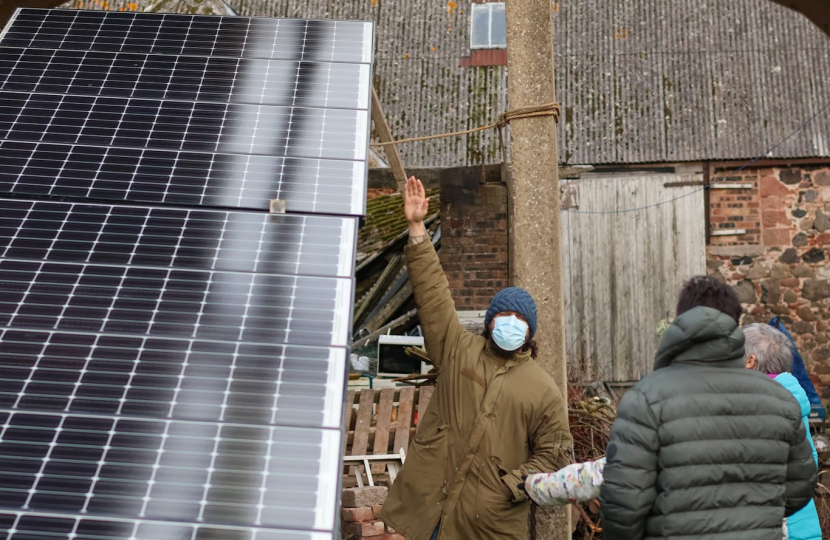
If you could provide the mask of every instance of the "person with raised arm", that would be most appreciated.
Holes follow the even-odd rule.
[[[409,540],[452,540],[473,539],[526,540],[530,502],[524,487],[524,477],[529,474],[555,471],[568,463],[572,444],[565,399],[549,375],[533,360],[539,353],[534,337],[537,326],[536,304],[528,291],[513,286],[500,291],[493,297],[485,316],[483,335],[472,334],[460,324],[448,283],[423,222],[430,204],[420,180],[409,178],[404,195],[409,238],[405,256],[427,352],[438,371],[437,387],[407,452],[405,464],[390,489],[381,514],[382,521]]]

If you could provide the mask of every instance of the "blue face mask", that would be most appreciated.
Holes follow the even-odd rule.
[[[525,343],[528,329],[528,324],[513,315],[494,318],[494,328],[492,332],[492,336],[494,341],[502,350],[510,352],[517,350]]]

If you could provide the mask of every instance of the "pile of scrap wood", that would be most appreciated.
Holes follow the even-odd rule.
[[[402,254],[408,238],[408,231],[403,209],[403,199],[400,193],[374,192],[367,203],[367,219],[360,232],[356,262],[356,287],[353,323],[353,351],[373,345],[378,336],[389,331],[397,333],[414,325],[414,306],[412,300],[412,292]],[[438,190],[431,190],[427,193],[430,198],[429,214],[425,221],[433,243],[438,249],[440,242],[439,200]]]
[[[574,370],[570,370],[568,385],[568,404],[570,428],[574,443],[574,462],[582,462],[595,460],[604,456],[610,436],[610,429],[616,417],[616,396],[608,387],[600,382],[587,382]],[[602,532],[598,501],[573,505],[573,524],[574,530],[572,538],[576,540],[601,540]]]

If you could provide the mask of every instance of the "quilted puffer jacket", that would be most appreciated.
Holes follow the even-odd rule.
[[[644,378],[623,396],[611,434],[600,497],[605,540],[781,540],[783,517],[792,515],[811,500],[818,475],[799,406],[789,391],[762,373],[743,368],[744,336],[732,318],[716,310],[699,306],[677,317],[663,337],[654,362],[654,372]]]

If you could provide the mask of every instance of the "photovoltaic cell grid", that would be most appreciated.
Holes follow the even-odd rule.
[[[234,18],[26,9],[19,11],[0,41],[0,120],[0,161],[15,164],[0,177],[0,191],[32,195],[71,196],[180,204],[197,204],[263,209],[270,198],[285,200],[287,211],[363,215],[365,185],[373,38],[371,23]],[[41,147],[68,156],[64,161],[49,160],[45,171],[37,154]],[[177,182],[167,182],[171,168],[186,184],[186,196]]]
[[[203,17],[21,9],[0,39],[0,191],[54,200],[0,200],[0,530],[8,539],[331,540],[334,529],[342,442],[341,420],[357,219],[364,209],[373,28],[371,23]],[[53,201],[62,198],[173,204],[179,208]],[[226,209],[264,210],[272,197],[286,200],[289,215],[276,215]]]
[[[1,330],[0,335],[0,408],[111,415],[132,415],[152,418],[302,427],[339,428],[346,352],[339,348],[303,347],[210,341],[166,339],[103,334],[21,330]]]
[[[370,65],[322,63],[253,59],[186,56],[173,57],[162,55],[64,50],[27,49],[0,47],[0,90],[5,91],[134,98],[157,100],[163,99],[244,103],[289,106],[300,105],[319,108],[369,109]]]
[[[319,529],[332,528],[333,517],[315,511],[320,499],[318,490],[327,478],[331,483],[321,487],[331,495],[337,484],[340,448],[338,432],[331,430],[304,430],[292,428],[150,420],[130,417],[86,416],[8,411],[0,413],[0,505],[29,511],[118,516],[123,518],[183,522],[223,523],[228,525]]]
[[[276,215],[208,210],[118,206],[0,199],[0,258],[109,265],[150,266],[257,273],[351,278],[354,266],[354,248],[357,232],[355,219],[312,215]]]
[[[359,161],[318,160],[245,155],[210,154],[190,152],[160,151],[5,141],[0,140],[0,192],[45,197],[66,197],[129,201],[178,205],[268,210],[270,198],[285,200],[289,211],[333,214],[360,213],[365,206],[366,163]]]
[[[338,62],[371,64],[373,57],[373,24],[368,22],[231,17],[211,17],[169,14],[145,14],[122,12],[28,9],[21,9],[0,41],[0,45],[11,47],[145,53],[179,56],[184,55],[296,60],[314,62]]]
[[[367,151],[365,134],[368,126],[368,114],[364,111],[333,109],[314,109],[223,103],[148,100],[8,92],[0,92],[0,138],[17,141],[162,150],[172,150],[277,156],[364,160]]]

